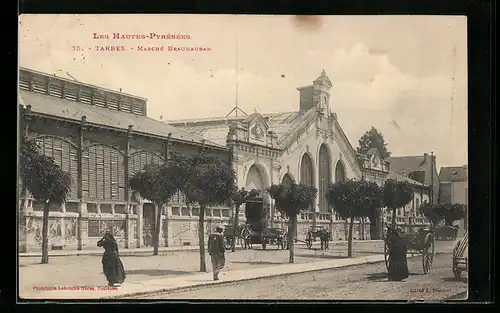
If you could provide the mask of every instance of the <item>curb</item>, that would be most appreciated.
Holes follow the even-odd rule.
[[[296,272],[275,274],[268,275],[260,277],[256,277],[232,280],[228,281],[221,280],[217,281],[212,281],[209,283],[202,283],[194,284],[190,286],[184,286],[169,288],[165,288],[152,291],[138,292],[130,293],[122,295],[103,298],[104,299],[121,299],[129,297],[135,297],[143,295],[147,295],[155,293],[166,293],[182,291],[186,291],[203,287],[207,287],[215,285],[224,285],[233,283],[237,283],[261,279],[274,278],[284,276],[306,273],[328,270],[334,270],[341,269],[349,267],[365,265],[370,264],[375,264],[385,262],[385,258],[381,260],[373,261],[367,261],[360,263],[355,264],[335,265],[330,266],[332,267],[317,269],[307,269],[300,272]],[[439,252],[434,255],[441,255],[450,254],[449,252]],[[419,257],[419,254],[414,256],[409,258]]]
[[[341,265],[338,266],[332,265],[333,266],[328,268],[314,269],[307,269],[300,272],[287,273],[273,274],[260,277],[255,277],[249,278],[239,279],[228,281],[221,280],[217,281],[212,281],[209,283],[202,283],[194,284],[190,286],[185,286],[161,289],[153,291],[141,292],[137,292],[111,297],[107,297],[103,299],[120,299],[134,296],[133,297],[155,293],[162,293],[182,291],[190,290],[206,286],[221,285],[236,283],[255,280],[261,279],[274,278],[278,277],[319,271],[340,269],[348,267],[364,265],[369,264],[374,264],[384,262],[384,260],[378,260],[376,261],[366,261],[362,263]]]
[[[76,253],[72,251],[78,251],[76,250],[69,250],[65,252],[58,253],[51,255],[49,251],[49,257],[56,257],[79,256],[101,256],[103,252],[102,251],[96,252],[85,252],[85,250],[80,251]],[[162,250],[160,246],[159,254],[173,252],[199,252],[199,248],[181,248],[183,247],[175,248],[175,247],[168,250]],[[131,251],[128,249],[121,249],[120,256],[141,255],[148,254],[152,255],[152,246],[151,250],[141,251]],[[30,252],[26,253],[18,253],[19,258],[34,257],[41,257],[41,252]],[[329,243],[336,246],[341,245],[346,245],[348,241],[333,241]],[[380,240],[360,240],[356,241],[353,241],[353,243],[360,243],[364,242],[368,243],[382,241]],[[296,242],[295,245],[305,245],[305,243],[301,242]],[[235,250],[244,250],[243,248],[238,246]],[[314,242],[313,245],[319,245],[319,242]],[[204,248],[207,249],[207,247]]]

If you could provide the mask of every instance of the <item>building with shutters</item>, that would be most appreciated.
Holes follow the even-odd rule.
[[[19,72],[19,86],[18,105],[20,109],[20,131],[38,142],[42,153],[54,158],[55,162],[72,175],[71,191],[65,204],[51,207],[49,222],[49,245],[51,249],[95,249],[97,241],[105,231],[112,230],[122,248],[133,248],[151,245],[154,228],[153,218],[154,208],[153,204],[130,192],[128,185],[129,178],[146,164],[164,162],[172,148],[186,154],[191,154],[203,149],[229,163],[231,155],[228,147],[204,139],[187,131],[168,125],[147,117],[147,101],[143,98],[27,69],[21,68]],[[197,244],[197,219],[199,208],[187,207],[182,195],[177,195],[168,207],[162,208],[161,245],[182,245]],[[24,190],[20,181],[20,222],[19,235],[21,252],[41,249],[42,210],[43,204],[36,201]],[[212,230],[212,224],[228,223],[229,207],[207,208],[207,233]]]
[[[440,186],[439,201],[442,203],[453,203],[464,204],[468,206],[468,168],[467,164],[462,166],[446,167],[442,167],[439,172]],[[467,229],[467,217],[466,219],[459,221],[459,225],[461,230]]]
[[[298,88],[300,107],[299,111],[266,114],[262,113],[247,114],[236,106],[226,117],[167,121],[165,123],[184,130],[221,145],[225,145],[233,151],[233,165],[237,175],[239,187],[244,187],[248,190],[255,189],[263,191],[273,183],[302,182],[318,188],[318,196],[312,205],[299,216],[297,234],[299,239],[304,236],[311,225],[322,225],[331,230],[334,239],[345,239],[347,223],[331,212],[326,199],[326,192],[330,183],[352,178],[360,179],[363,177],[383,183],[389,173],[387,161],[379,160],[375,165],[372,155],[358,156],[344,132],[336,115],[331,109],[330,102],[331,82],[324,70],[311,85]],[[269,223],[276,227],[286,227],[286,221],[274,210],[270,196],[262,191],[262,196],[267,204],[272,218]],[[368,239],[369,228],[364,221],[356,221],[354,239]],[[237,116],[230,116],[233,111]],[[241,217],[245,216],[242,208]]]

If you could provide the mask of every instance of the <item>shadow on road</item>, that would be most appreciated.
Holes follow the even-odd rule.
[[[462,282],[467,283],[468,281],[469,280],[465,277],[458,278],[452,277],[446,277],[442,279],[444,283],[445,282]]]
[[[314,254],[313,254],[298,253],[294,255],[297,257],[310,258],[332,259],[343,259],[347,258],[347,256],[333,255]]]
[[[370,274],[366,276],[366,279],[373,282],[389,282],[388,277],[388,273],[386,272],[382,272],[380,273],[376,273]],[[409,273],[409,277],[413,276],[417,276],[421,274],[415,273]]]
[[[168,270],[154,269],[141,269],[137,270],[126,270],[126,274],[127,276],[132,275],[141,275],[156,276],[177,275],[185,275],[190,274],[193,272],[185,271]]]
[[[289,264],[286,262],[278,262],[260,261],[232,261],[231,263],[247,264],[252,265],[276,265]]]

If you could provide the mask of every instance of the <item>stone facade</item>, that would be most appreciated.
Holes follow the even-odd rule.
[[[325,198],[326,191],[330,183],[352,178],[373,180],[380,184],[384,182],[390,172],[388,162],[381,160],[378,151],[374,151],[364,156],[358,156],[343,131],[336,115],[330,109],[330,94],[332,85],[324,70],[312,85],[298,88],[299,94],[300,108],[299,112],[288,112],[269,114],[256,113],[249,115],[189,120],[166,121],[168,124],[196,134],[206,139],[231,148],[233,152],[233,165],[237,174],[238,186],[263,191],[273,183],[302,182],[318,188],[319,194],[312,207],[301,214],[298,221],[298,237],[304,237],[310,226],[320,224],[332,230],[334,239],[345,238],[346,223],[334,214],[332,215]],[[273,218],[269,220],[272,225],[283,227],[287,224],[281,218],[279,213],[274,210],[272,200],[267,193],[262,192],[262,196],[269,205]],[[370,233],[368,220],[356,221],[354,237],[366,239]],[[407,221],[402,209],[400,223],[411,222],[425,223],[422,218]],[[414,196],[420,200],[420,191],[416,192]],[[376,224],[381,229],[382,219]],[[226,137],[221,136],[226,130]],[[403,177],[397,179],[409,179]]]
[[[137,195],[132,194],[128,187],[129,178],[146,164],[163,162],[173,148],[184,154],[192,154],[201,149],[230,163],[231,155],[229,149],[149,118],[145,115],[146,104],[141,98],[115,93],[98,87],[72,82],[25,69],[20,71],[20,86],[19,99],[21,132],[29,138],[36,140],[42,153],[53,158],[62,169],[70,173],[72,180],[71,190],[65,203],[52,207],[49,216],[49,249],[68,249],[83,250],[96,248],[96,243],[106,231],[112,231],[122,248],[133,248],[151,245],[154,206]],[[162,208],[161,245],[197,245],[197,218],[199,208],[187,208],[182,195],[176,195],[167,208]],[[19,218],[19,239],[21,252],[35,251],[41,249],[43,205],[31,197],[20,181]],[[229,207],[207,208],[207,227],[229,221]],[[132,112],[129,106],[140,108]],[[102,95],[102,103],[97,95]],[[110,99],[123,99],[116,102]]]

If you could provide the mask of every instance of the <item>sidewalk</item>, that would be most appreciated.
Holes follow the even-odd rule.
[[[199,273],[199,251],[189,251],[165,252],[153,257],[151,248],[145,255],[121,255],[126,270],[127,278],[123,286],[115,290],[103,290],[102,286],[107,285],[102,271],[101,254],[59,257],[52,258],[49,264],[39,264],[39,257],[25,257],[19,259],[19,296],[25,299],[62,299],[66,298],[81,299],[91,299],[115,297],[139,293],[146,293],[193,287],[200,285],[245,280],[277,275],[283,275],[353,265],[383,260],[383,241],[358,241],[353,244],[353,258],[347,259],[347,246],[345,242],[331,245],[329,250],[321,250],[316,244],[311,250],[302,245],[297,245],[295,253],[295,264],[288,264],[289,251],[273,249],[263,250],[259,247],[249,250],[240,250],[226,254],[226,264],[219,282],[213,282],[211,273]],[[436,254],[451,253],[454,244],[450,242],[440,242],[436,247]],[[74,288],[74,286],[85,286],[92,290],[67,290],[45,291],[47,288],[54,289]],[[210,270],[210,258],[206,254],[206,265]]]
[[[83,250],[49,251],[49,257],[70,256],[97,255],[102,255],[104,249],[91,249],[87,250]],[[152,254],[153,250],[153,247],[147,247],[143,248],[120,249],[120,256],[131,255],[135,255]],[[199,251],[199,246],[175,246],[173,247],[159,247],[159,253],[166,252],[191,251]],[[41,252],[29,252],[27,253],[19,253],[19,257],[41,257]],[[329,245],[347,245],[347,241],[332,241]],[[383,241],[379,240],[353,240],[353,242],[366,243]],[[313,243],[314,246],[318,245],[319,246],[321,242],[317,241]],[[242,248],[237,245],[235,250],[242,250]],[[297,242],[296,245],[305,245],[305,243]],[[267,249],[274,249],[276,248],[272,245]],[[261,247],[255,244],[254,247]]]
[[[205,273],[137,282],[126,283],[114,290],[102,290],[108,287],[87,287],[86,290],[59,290],[39,292],[34,292],[22,295],[20,296],[25,299],[105,299],[122,298],[144,294],[155,293],[197,287],[207,285],[211,285],[255,279],[267,277],[274,277],[284,275],[329,269],[380,262],[384,260],[384,255],[372,255],[372,256],[353,258],[347,258],[304,264],[286,264],[275,266],[253,269],[224,272],[220,274],[221,280],[217,281],[212,281],[212,273]]]

